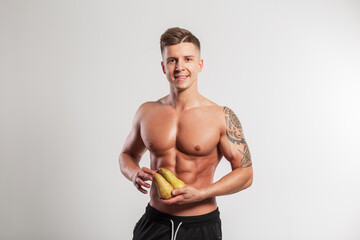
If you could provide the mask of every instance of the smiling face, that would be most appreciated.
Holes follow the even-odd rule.
[[[167,78],[172,88],[182,91],[192,86],[197,80],[198,73],[201,72],[203,65],[203,61],[200,57],[200,52],[198,48],[192,43],[187,42],[183,42],[175,45],[166,46],[162,54],[163,60],[161,64],[163,71]]]

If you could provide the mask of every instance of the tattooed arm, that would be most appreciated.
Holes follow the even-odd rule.
[[[218,181],[203,190],[203,194],[208,197],[231,194],[246,189],[252,184],[253,178],[253,173],[251,157],[247,142],[246,142],[241,124],[234,112],[229,107],[224,107],[223,110],[224,123],[219,144],[219,148],[223,155],[230,163],[232,170],[231,172],[223,177]]]
[[[250,152],[246,141],[244,137],[243,130],[240,122],[235,114],[230,108],[224,107],[223,109],[225,117],[225,131],[227,140],[233,143],[232,147],[235,147],[237,151],[241,154],[241,167],[244,168],[250,167],[252,164]],[[220,149],[222,150],[223,145],[221,143],[223,142],[220,142]],[[229,154],[227,152],[223,152],[225,157]],[[225,144],[228,143],[225,140]]]

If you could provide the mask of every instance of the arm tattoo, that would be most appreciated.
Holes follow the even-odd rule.
[[[252,164],[250,152],[247,144],[245,140],[242,127],[239,120],[235,114],[230,108],[224,106],[223,110],[225,114],[225,120],[227,128],[226,129],[226,133],[228,140],[237,145],[237,149],[241,154],[242,156],[241,165],[243,168],[250,167]]]

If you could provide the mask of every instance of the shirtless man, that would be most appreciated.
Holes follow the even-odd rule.
[[[232,194],[248,188],[252,183],[253,175],[251,157],[240,122],[232,110],[227,107],[220,106],[201,95],[198,91],[197,80],[203,66],[203,61],[200,57],[200,42],[192,33],[184,29],[176,28],[170,28],[161,37],[162,69],[167,78],[170,85],[170,94],[158,100],[144,103],[138,108],[134,118],[132,129],[124,144],[119,160],[120,168],[123,175],[131,181],[141,193],[147,194],[146,188],[150,188],[150,200],[145,213],[135,226],[133,240],[153,240],[171,239],[202,240],[221,239],[221,223],[215,196]],[[172,199],[164,200],[159,198],[155,184],[150,185],[147,181],[152,181],[152,174],[162,167],[167,168],[188,185],[184,188],[172,190]],[[232,170],[218,181],[212,182],[216,167],[223,156],[229,161]],[[147,149],[150,153],[150,168],[140,167],[139,163],[143,154]]]

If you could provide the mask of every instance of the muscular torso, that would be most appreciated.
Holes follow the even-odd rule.
[[[222,108],[219,106],[209,101],[200,106],[191,108],[181,111],[177,111],[171,106],[160,101],[149,103],[142,115],[140,125],[140,131],[141,137],[145,146],[150,152],[151,164],[151,168],[155,170],[163,167],[172,171],[177,177],[181,179],[189,186],[200,189],[209,185],[213,182],[214,173],[217,165],[222,157],[222,155],[218,147],[223,119],[221,115]],[[166,205],[161,202],[157,193],[155,184],[152,184],[150,191],[151,205],[160,211],[179,216],[196,215],[204,214],[215,210],[217,206],[214,198],[210,198],[200,202],[182,205]]]

